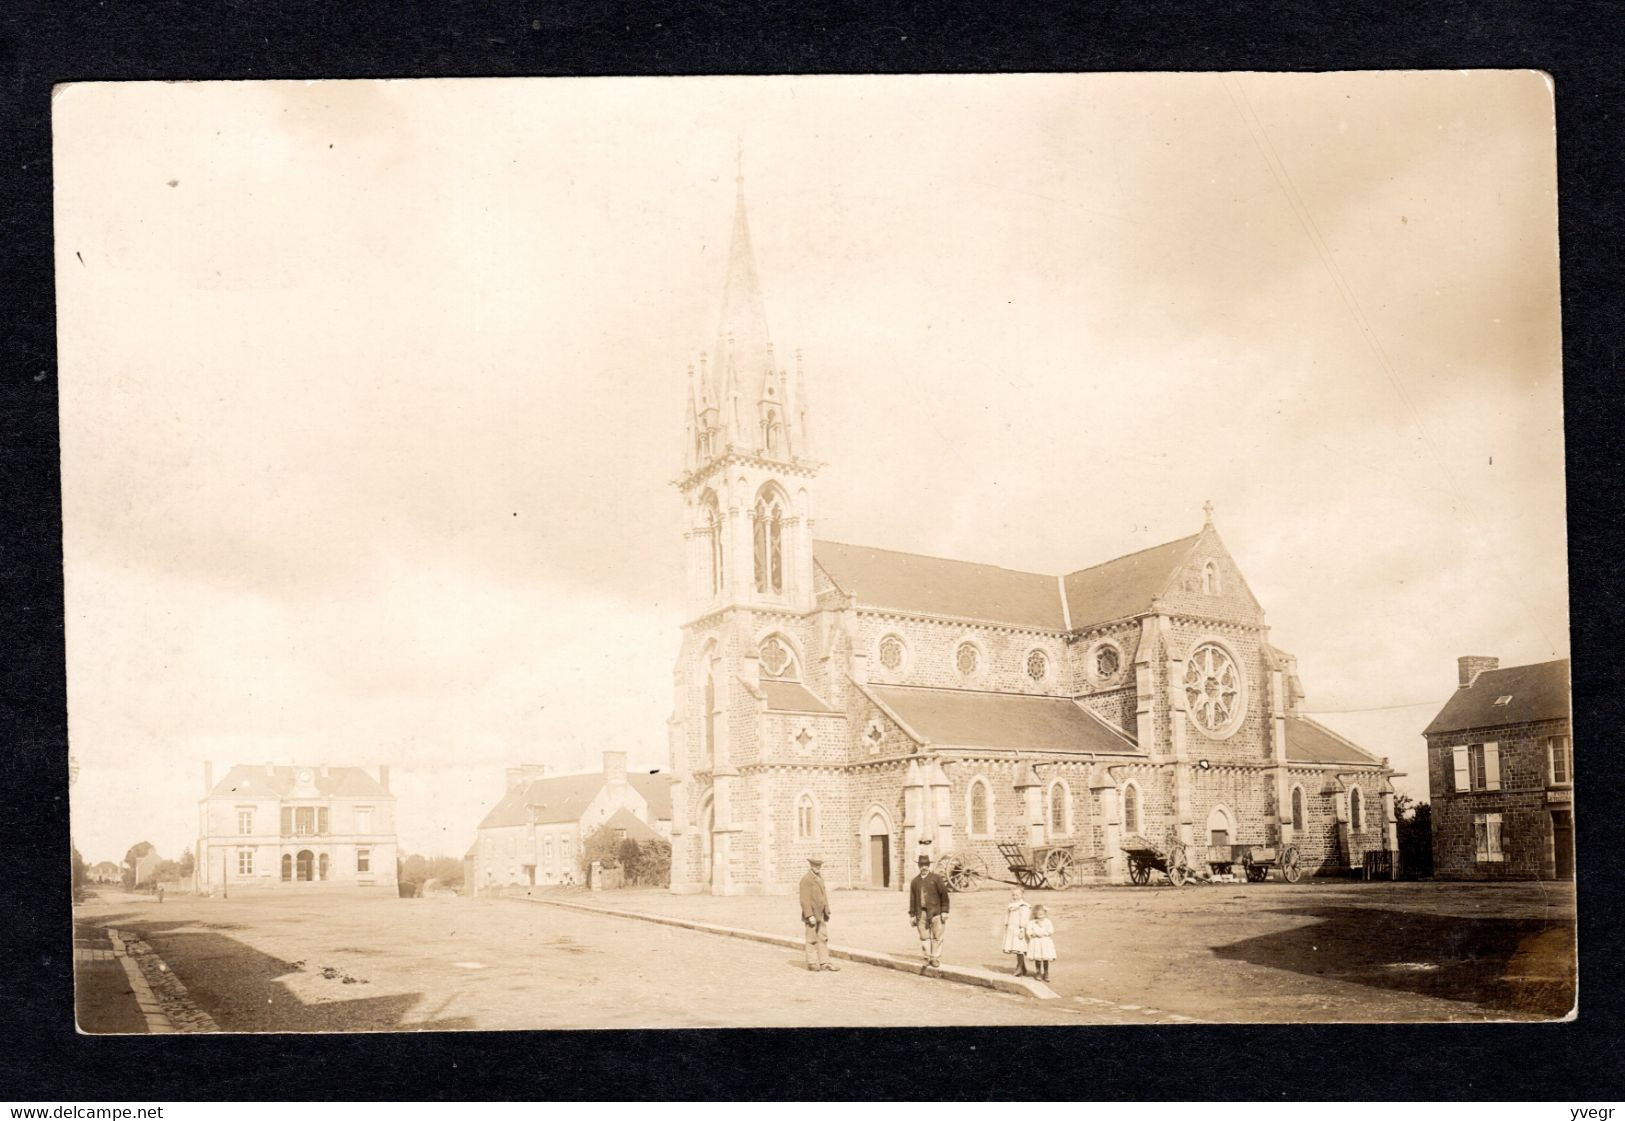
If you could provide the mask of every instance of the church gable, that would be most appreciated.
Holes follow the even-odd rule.
[[[1239,568],[1210,523],[1201,533],[1189,540],[1189,549],[1172,573],[1158,598],[1163,611],[1207,617],[1220,617],[1247,622],[1262,622],[1263,609],[1251,591]]]

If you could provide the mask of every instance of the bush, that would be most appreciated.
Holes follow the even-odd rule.
[[[622,869],[624,885],[670,886],[671,846],[656,837],[640,843],[630,838],[619,839],[614,831],[606,827],[601,827],[589,836],[582,849],[581,868],[584,881],[589,874],[591,864],[596,861],[602,869]]]

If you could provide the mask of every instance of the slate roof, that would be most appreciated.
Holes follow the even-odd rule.
[[[608,817],[599,828],[624,829],[628,838],[640,842],[663,839],[654,829],[623,807]]]
[[[1072,627],[1078,629],[1144,613],[1194,547],[1201,534],[1197,534],[1143,550],[1068,574],[1063,580]]]
[[[866,692],[927,742],[936,745],[1063,753],[1143,754],[1133,739],[1069,698],[898,686],[868,685]]]
[[[601,772],[543,778],[506,793],[481,822],[479,828],[486,828],[530,824],[529,807],[534,806],[536,810],[535,824],[555,824],[578,821],[605,784],[605,775]],[[671,816],[670,782],[664,774],[652,774],[629,771],[626,780],[645,799],[653,820],[669,820]]]
[[[1289,762],[1328,764],[1344,763],[1362,765],[1379,765],[1380,759],[1322,725],[1306,717],[1288,715],[1286,719],[1286,755]]]
[[[319,796],[392,799],[393,795],[365,770],[358,767],[327,767],[325,778],[319,766],[275,766],[267,773],[267,767],[237,764],[209,791],[211,796],[226,795],[285,798],[294,796],[296,788],[295,776],[299,770],[308,769],[313,773],[313,785]]]
[[[836,587],[862,605],[920,614],[983,620],[1041,629],[1066,630],[1068,615],[1073,630],[1145,613],[1199,540],[1199,533],[1059,577],[955,560],[825,541],[814,541],[814,559]]]
[[[1468,688],[1457,689],[1423,734],[1449,733],[1528,722],[1570,718],[1570,660],[1565,658],[1547,662],[1483,671]],[[1495,703],[1503,695],[1512,699],[1502,706]]]
[[[1004,622],[1028,627],[1061,630],[1066,629],[1056,577],[1007,569],[995,566],[840,543],[814,541],[814,560],[840,590],[862,604],[913,613]]]
[[[834,711],[800,682],[774,679],[761,679],[760,688],[766,699],[770,711],[828,713]]]

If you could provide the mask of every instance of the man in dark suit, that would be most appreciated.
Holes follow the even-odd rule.
[[[830,915],[827,891],[821,875],[822,859],[813,855],[809,860],[809,869],[800,882],[799,891],[805,938],[807,965],[809,971],[838,971],[839,967],[830,962],[828,943],[828,926]]]
[[[942,876],[932,871],[930,857],[922,854],[918,859],[919,873],[910,884],[910,919],[918,931],[923,953],[929,966],[939,967],[950,903],[948,884]]]

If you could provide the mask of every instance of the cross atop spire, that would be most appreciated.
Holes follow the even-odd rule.
[[[1203,509],[1205,517],[1205,525],[1211,526],[1213,522],[1213,515],[1214,507],[1210,499],[1203,503]]]

